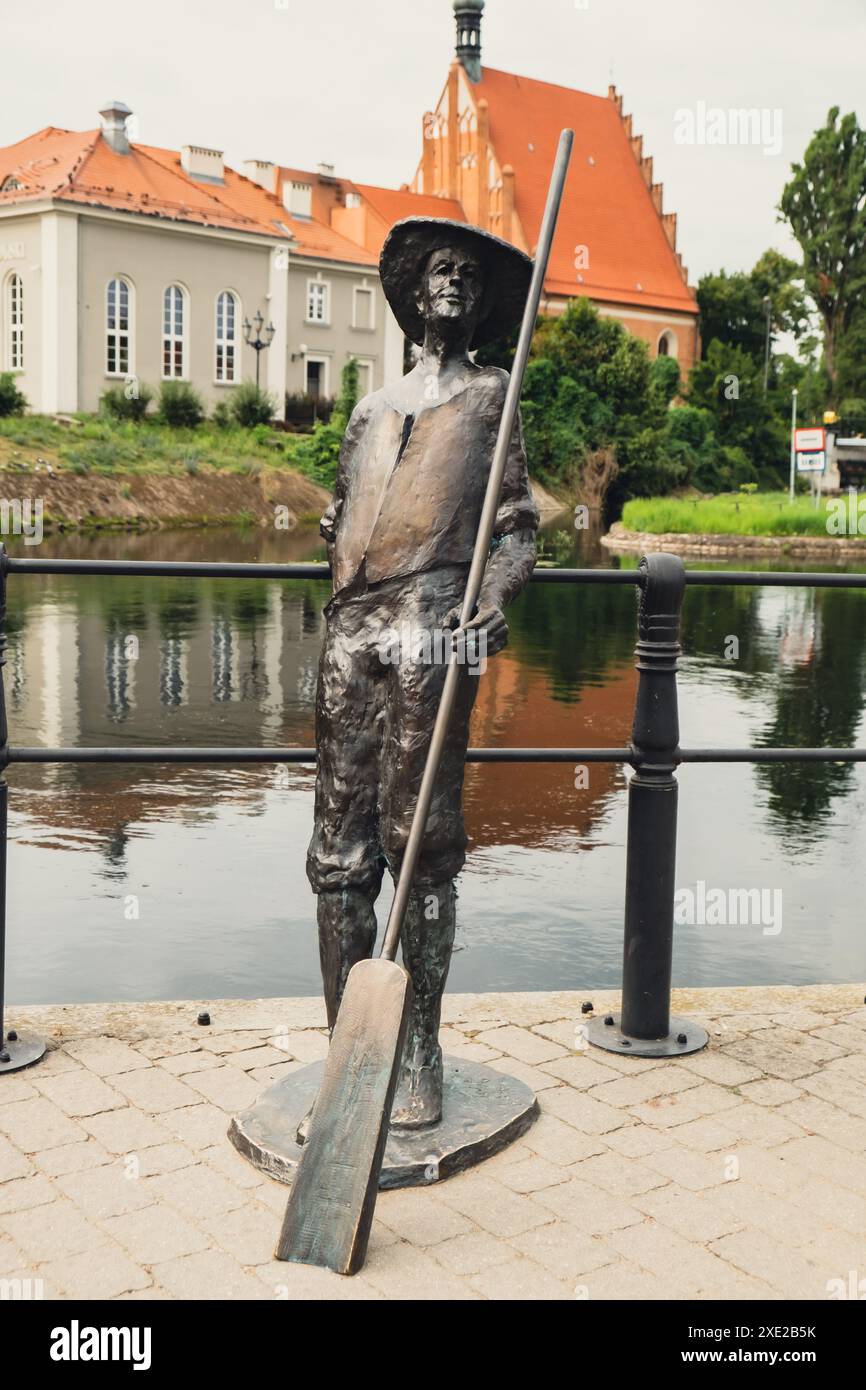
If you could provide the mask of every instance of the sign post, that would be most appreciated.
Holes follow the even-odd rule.
[[[797,399],[798,393],[797,388],[793,388],[792,393],[791,441],[790,452],[789,497],[789,501],[793,502],[794,498],[795,476],[795,444],[797,409]]]

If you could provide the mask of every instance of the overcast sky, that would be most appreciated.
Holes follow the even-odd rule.
[[[136,139],[173,148],[192,142],[224,149],[232,165],[253,156],[307,169],[324,160],[358,181],[395,186],[412,177],[420,154],[421,115],[435,103],[453,53],[454,25],[451,0],[150,0],[138,6],[105,0],[0,0],[4,37],[0,110],[0,145],[12,143],[48,124],[75,129],[93,128],[102,102],[119,97],[136,112]],[[603,95],[612,75],[665,187],[665,208],[679,213],[679,245],[693,281],[710,268],[748,268],[768,245],[793,249],[774,211],[788,171],[832,104],[865,117],[866,0],[509,0],[486,0],[482,58],[490,66]],[[767,155],[760,146],[679,144],[677,112],[699,112],[699,102],[708,109],[759,108],[766,112],[768,144],[772,146],[773,112],[781,112],[781,152]]]

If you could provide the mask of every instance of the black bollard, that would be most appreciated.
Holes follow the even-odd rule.
[[[663,553],[641,558],[636,663],[639,676],[632,735],[634,773],[629,784],[629,791],[622,1000],[622,1010],[610,1023],[596,1019],[588,1025],[588,1041],[607,1050],[638,1056],[682,1055],[702,1048],[708,1042],[707,1032],[692,1021],[670,1017],[676,858],[677,780],[679,733],[676,679],[680,615],[685,586],[685,572],[680,558]]]

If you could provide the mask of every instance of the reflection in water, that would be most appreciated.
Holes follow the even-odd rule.
[[[303,870],[312,817],[312,767],[22,766],[11,768],[10,997],[18,1001],[218,997],[319,992],[313,901]],[[197,744],[311,746],[325,582],[11,576],[6,679],[13,745]],[[572,766],[472,765],[465,781],[470,858],[461,880],[461,933],[451,972],[451,988],[478,990],[617,986],[620,972],[627,775],[620,766],[590,765],[585,786]],[[851,980],[864,973],[858,903],[866,887],[865,858],[849,851],[864,833],[864,771],[851,765],[708,766],[681,769],[678,884],[783,889],[784,929],[771,939],[755,928],[677,927],[675,979],[690,984]],[[805,591],[731,587],[689,589],[684,610],[681,716],[683,745],[855,744],[862,740],[866,594],[831,590]],[[471,737],[476,745],[617,746],[628,742],[635,692],[635,596],[630,586],[532,586],[510,610],[510,645],[481,679]],[[325,558],[318,537],[308,529],[287,536],[248,531],[49,538],[46,553],[66,556],[281,561]],[[543,562],[570,565],[616,565],[593,534],[575,534],[568,515],[544,531]]]

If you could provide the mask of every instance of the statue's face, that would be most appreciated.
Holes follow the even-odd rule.
[[[468,340],[472,337],[481,310],[484,288],[481,261],[471,252],[455,245],[444,247],[433,252],[427,260],[417,303],[425,322],[435,322],[443,327],[450,325]]]

